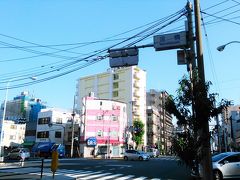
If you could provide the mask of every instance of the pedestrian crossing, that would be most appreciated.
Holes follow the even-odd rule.
[[[162,160],[171,161],[175,161],[179,160],[179,158],[175,156],[158,156],[160,157],[152,158],[150,159],[153,160]]]
[[[113,180],[111,179],[118,180],[161,180],[157,178],[151,179],[147,177],[143,177],[145,176],[138,177],[134,175],[125,175],[120,173],[116,174],[111,173],[109,172],[97,171],[79,170],[59,169],[58,169],[54,177],[55,180],[63,180],[61,179],[68,180],[74,180],[72,179],[79,180]],[[14,168],[4,169],[0,169],[0,173],[10,173],[34,175],[40,178],[41,175],[40,168],[32,167],[27,167],[25,168]],[[44,168],[43,176],[42,180],[52,179],[53,175],[50,168]]]

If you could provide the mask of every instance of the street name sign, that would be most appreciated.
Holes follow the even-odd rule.
[[[154,36],[154,47],[156,51],[167,50],[179,48],[182,48],[187,47],[187,35],[186,31],[182,31],[182,32],[173,33],[169,34],[159,35]]]

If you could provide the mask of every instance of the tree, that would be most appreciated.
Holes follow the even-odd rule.
[[[222,112],[223,108],[227,107],[229,105],[229,101],[223,100],[219,103],[218,107],[215,107],[215,97],[213,94],[209,94],[207,97],[203,94],[208,94],[211,83],[212,82],[208,82],[203,86],[199,80],[194,77],[195,81],[191,81],[187,76],[184,76],[179,82],[180,87],[177,91],[177,97],[169,96],[169,97],[166,103],[166,110],[171,114],[175,115],[177,119],[177,124],[183,128],[182,132],[176,134],[173,138],[172,148],[174,153],[185,163],[188,167],[193,168],[195,164],[201,162],[204,156],[202,149],[204,146],[210,135],[209,132],[204,135],[200,135],[199,130],[202,129],[204,122],[202,121],[206,118],[209,122],[213,116],[214,117]]]
[[[134,140],[136,144],[136,148],[138,148],[139,145],[143,143],[143,136],[145,131],[144,130],[144,126],[143,122],[139,120],[135,120],[133,123],[133,140]]]

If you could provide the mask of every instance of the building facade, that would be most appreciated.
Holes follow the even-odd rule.
[[[16,122],[16,123],[20,122],[21,123],[26,123],[26,128],[25,137],[24,141],[25,145],[32,145],[36,138],[36,132],[37,118],[38,112],[42,109],[46,108],[46,105],[43,104],[40,99],[32,97],[27,90],[23,92],[21,92],[21,94],[15,97],[11,100],[7,101],[6,106],[5,120],[12,120]],[[4,106],[4,102],[1,106],[1,119],[3,115]]]
[[[71,153],[71,149],[72,147],[74,152],[73,155],[74,157],[78,157],[80,156],[78,140],[79,136],[79,130],[80,118],[78,114],[73,113],[69,110],[65,110],[53,108],[49,109],[42,109],[38,114],[37,128],[36,137],[36,143],[43,142],[50,142],[58,144],[62,144],[65,146],[66,154],[67,157],[70,157]],[[72,138],[73,136],[73,140],[72,142]]]
[[[64,143],[65,129],[67,123],[72,122],[72,114],[70,111],[66,111],[58,109],[54,109],[52,108],[50,109],[45,109],[41,110],[38,114],[38,118],[36,136],[36,142],[53,142],[58,144],[62,144]],[[79,125],[79,121],[78,119],[78,123]]]
[[[87,96],[83,98],[83,103],[82,122],[80,128],[80,152],[83,157],[104,156],[120,157],[126,147],[126,134],[127,120],[126,103],[111,100],[103,99],[98,99],[93,96]]]
[[[154,146],[161,149],[159,149],[162,154],[171,154],[171,148],[172,144],[171,142],[173,134],[173,128],[172,117],[165,109],[164,105],[169,95],[166,91],[159,91],[151,89],[147,94],[147,106],[150,110],[147,110],[148,122],[147,121],[148,126],[147,133],[149,134],[148,138],[149,140],[147,145],[150,146]]]
[[[5,120],[3,126],[3,133],[2,146],[7,147],[16,147],[21,146],[22,142],[23,143],[25,135],[25,130],[26,124],[21,124],[14,122],[16,121],[10,120]]]
[[[222,122],[220,136],[221,134],[221,150],[224,151],[233,151],[240,150],[240,106],[238,105],[234,106],[230,106],[223,111],[222,116]]]
[[[164,149],[164,145],[162,144],[163,140],[160,138],[163,138],[163,132],[161,127],[163,127],[163,122],[160,121],[160,114],[158,110],[155,106],[147,106],[147,146],[152,148],[156,148],[160,150],[160,149]]]
[[[79,79],[77,85],[76,98],[77,96],[77,109],[82,109],[82,101],[83,97],[88,96],[92,91],[97,98],[105,99],[114,100],[126,103],[127,109],[128,122],[127,124],[129,128],[133,125],[133,120],[137,119],[141,120],[145,126],[145,133],[146,131],[146,72],[135,65],[130,67],[110,69],[106,72],[85,77]],[[144,136],[144,145],[146,145],[146,133]]]

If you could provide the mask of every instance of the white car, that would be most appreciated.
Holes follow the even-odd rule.
[[[25,159],[29,159],[30,155],[30,153],[28,149],[26,148],[16,148],[18,149],[14,149],[9,153],[8,154],[6,158],[9,159],[19,159],[17,160]]]
[[[214,179],[219,180],[231,178],[236,178],[240,179],[240,152],[225,152],[223,153],[222,153],[212,156],[212,161],[213,175]],[[195,169],[192,170],[192,176],[197,177],[202,177],[202,166],[199,165],[198,169],[198,171],[196,166]]]
[[[221,153],[212,157],[212,161],[214,178],[216,179],[235,178],[240,178],[240,152],[224,152],[226,153]]]
[[[148,148],[146,153],[151,157],[158,157],[160,153],[159,153],[158,149],[153,148],[149,148],[149,150]]]
[[[150,158],[150,156],[146,153],[142,151],[132,150],[126,150],[126,152],[125,152],[123,157],[125,161],[126,160],[138,160],[142,161],[145,160],[149,160]]]

